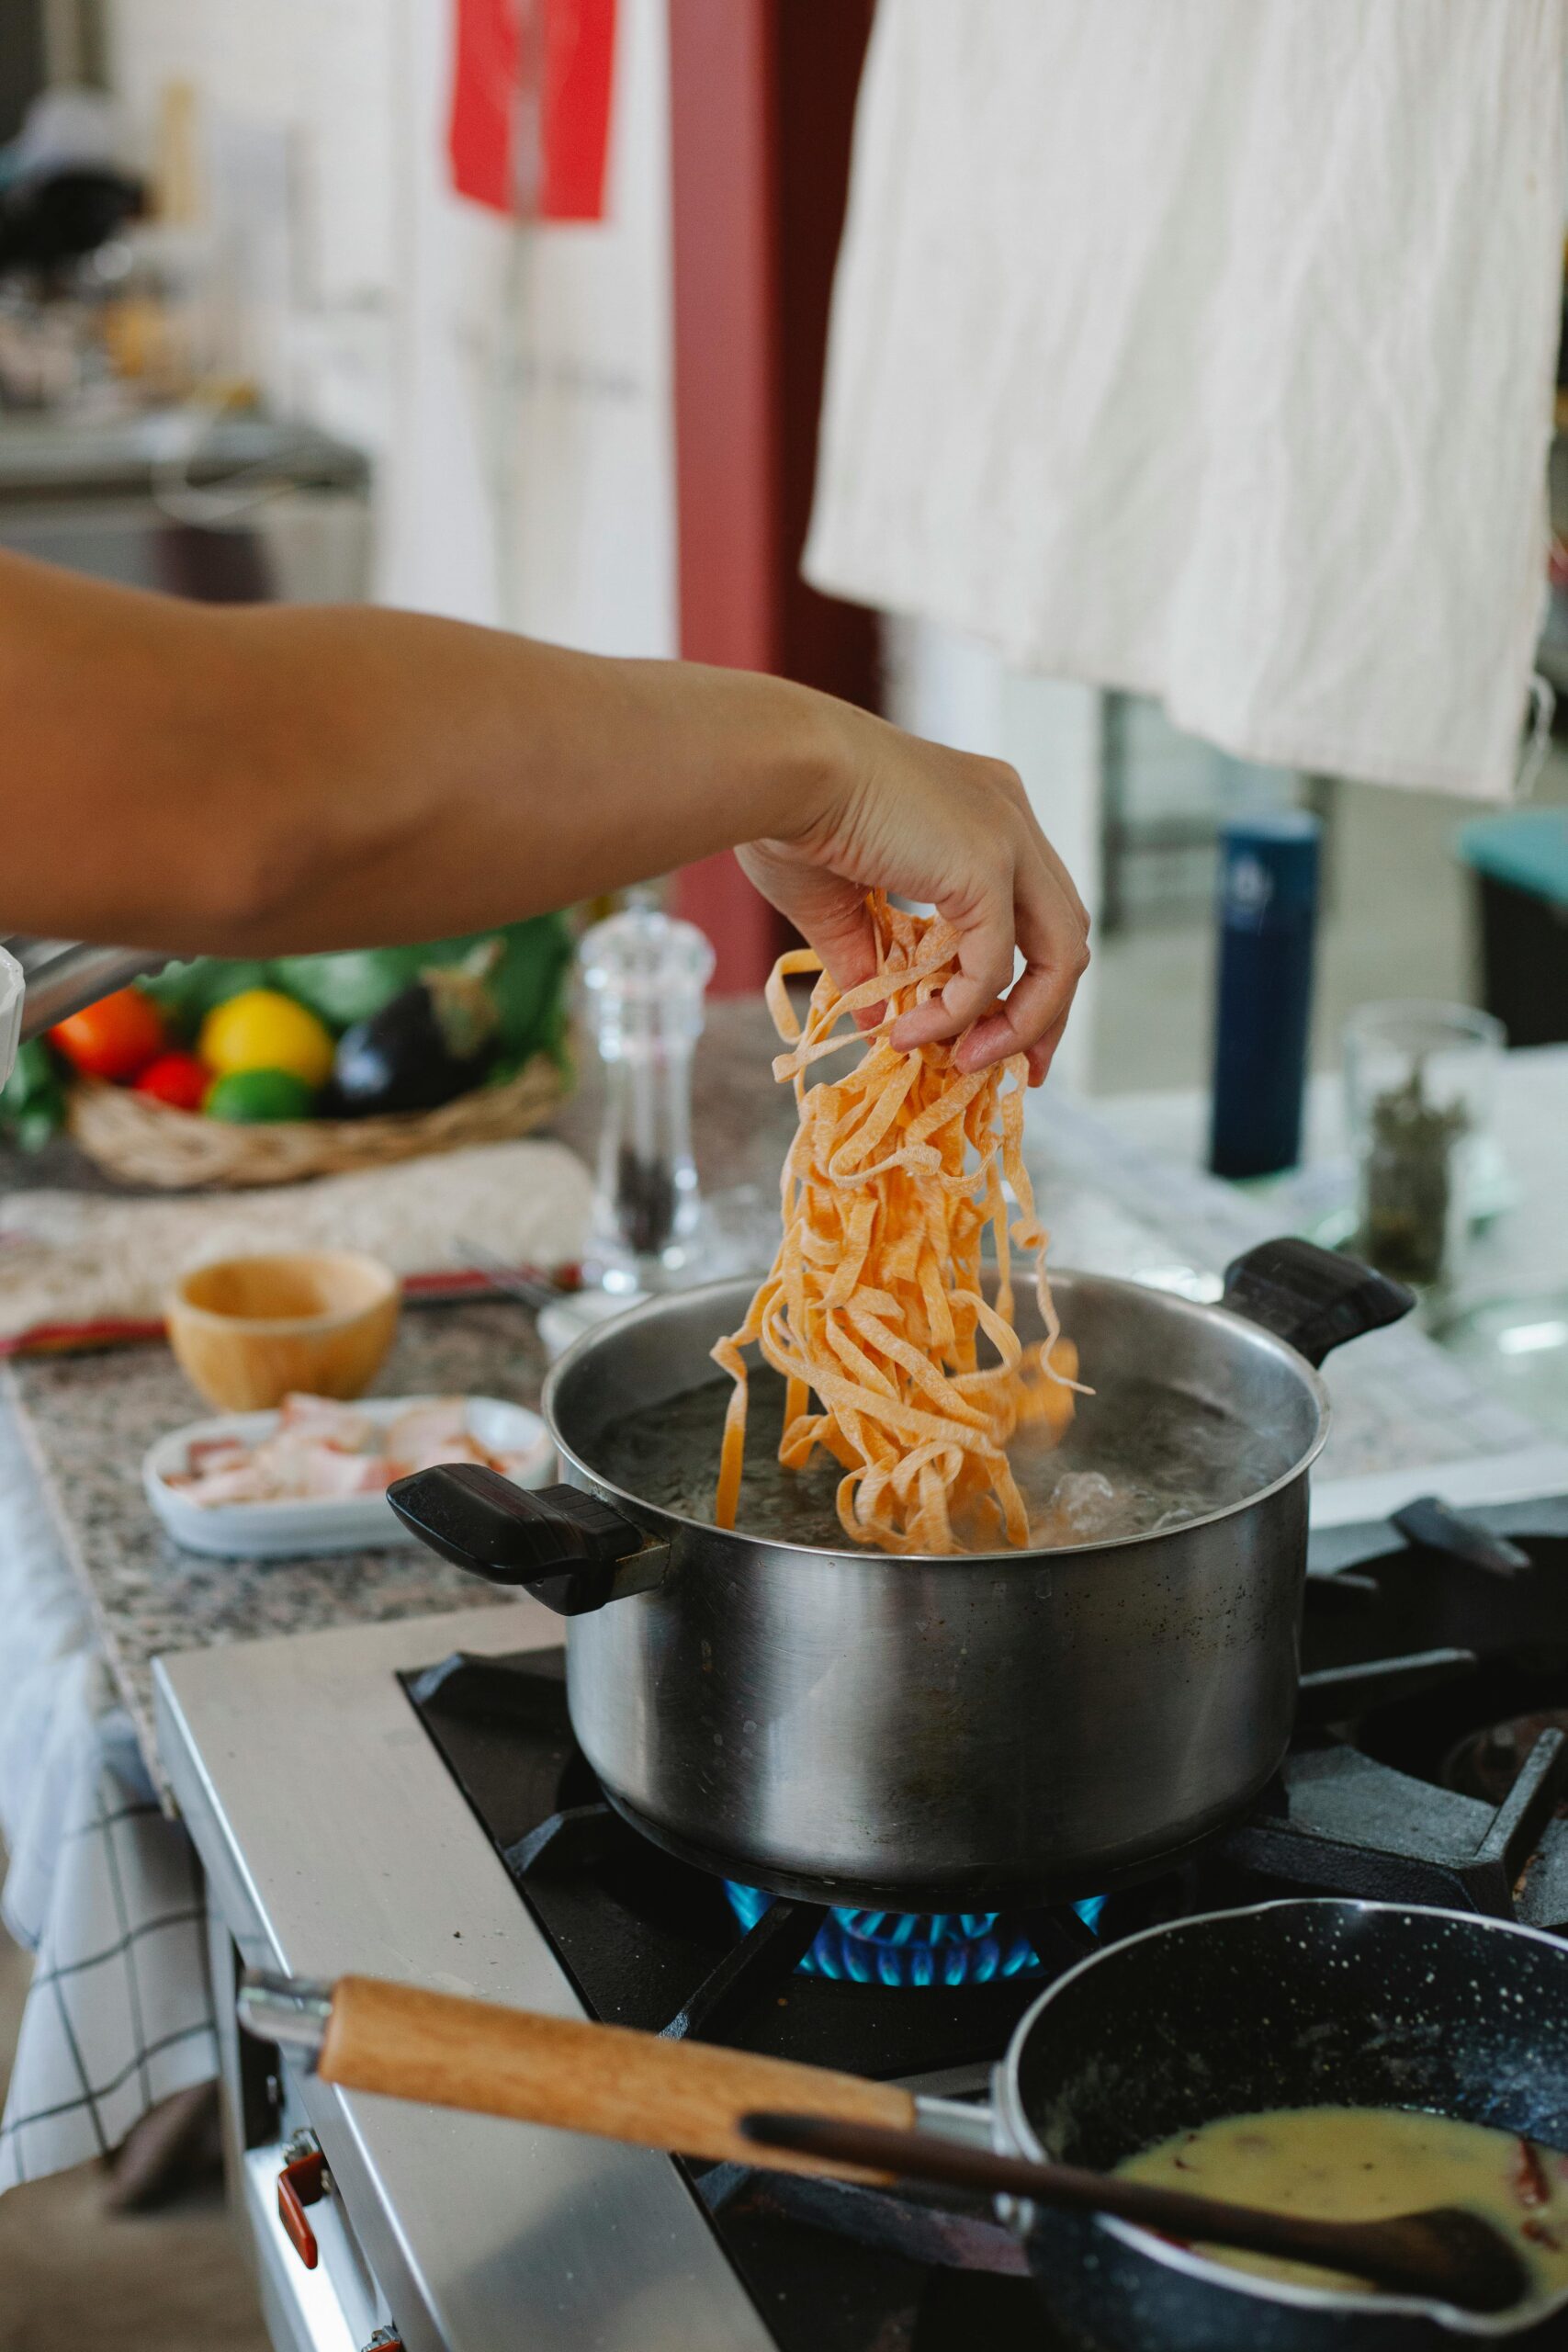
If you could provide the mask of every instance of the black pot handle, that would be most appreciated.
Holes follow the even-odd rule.
[[[1335,1347],[1401,1319],[1416,1304],[1415,1295],[1400,1283],[1382,1275],[1360,1261],[1292,1236],[1261,1243],[1234,1261],[1226,1270],[1223,1306],[1287,1341],[1315,1368]]]
[[[669,1544],[652,1539],[595,1496],[565,1484],[530,1492],[483,1465],[459,1463],[431,1467],[392,1483],[387,1496],[400,1520],[430,1548],[456,1565],[499,1585],[522,1589],[564,1617],[589,1613],[630,1592],[649,1589],[660,1580],[669,1559]]]

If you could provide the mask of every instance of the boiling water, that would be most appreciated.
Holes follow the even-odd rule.
[[[1165,1385],[1137,1379],[1120,1381],[1109,1395],[1078,1398],[1077,1417],[1062,1442],[1053,1447],[1044,1432],[1023,1431],[1010,1452],[1011,1466],[1030,1516],[1032,1544],[1043,1547],[1147,1535],[1247,1499],[1289,1467],[1291,1457],[1234,1414]],[[609,1424],[592,1451],[592,1467],[621,1490],[689,1519],[711,1522],[724,1416],[732,1384],[722,1376]],[[736,1525],[746,1533],[783,1543],[838,1549],[844,1541],[836,1510],[838,1464],[819,1448],[806,1471],[786,1470],[777,1460],[786,1390],[783,1378],[765,1366],[752,1374],[745,1464]]]

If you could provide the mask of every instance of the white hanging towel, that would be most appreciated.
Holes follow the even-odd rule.
[[[849,217],[836,285],[818,487],[805,570],[818,587],[979,635],[1021,666],[1159,696],[1176,723],[1246,758],[1372,780],[1502,797],[1510,790],[1546,579],[1545,463],[1551,432],[1562,247],[1564,0],[881,0],[859,107]]]

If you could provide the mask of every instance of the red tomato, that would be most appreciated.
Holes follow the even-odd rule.
[[[134,988],[126,988],[96,1002],[61,1023],[49,1033],[50,1040],[80,1073],[118,1082],[132,1080],[158,1056],[165,1043],[163,1023],[152,1001]]]
[[[188,1112],[199,1112],[213,1072],[195,1055],[182,1051],[171,1051],[160,1054],[135,1080],[135,1091],[141,1091],[174,1108]]]

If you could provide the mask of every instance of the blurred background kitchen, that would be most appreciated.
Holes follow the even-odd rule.
[[[1243,1182],[1274,1224],[1362,1248],[1418,1283],[1430,1334],[1543,1443],[1568,1437],[1568,455],[1554,442],[1534,696],[1519,712],[1517,805],[1260,763],[1176,727],[1156,699],[1036,671],[920,609],[893,613],[820,593],[803,581],[833,287],[872,0],[7,0],[0,28],[0,545],[114,579],[207,599],[379,600],[514,628],[609,653],[686,656],[781,672],[877,708],[923,733],[1012,761],[1096,917],[1095,959],[1044,1102],[1091,1105],[1095,1137],[1140,1156],[1142,1203],[1213,1168]],[[0,2352],[81,2341],[120,2255],[88,2184],[0,2203]],[[9,1091],[0,1183],[103,1195],[178,1186],[161,1154],[197,1147],[128,1127],[115,1102],[73,1143],[54,1132],[71,1090],[113,1075],[41,1047]],[[142,2344],[259,2342],[215,2215],[177,2207],[165,2245]],[[753,998],[782,944],[779,924],[727,857],[670,877],[657,899],[711,942],[710,1035],[723,1036],[724,1001]],[[1258,1135],[1245,1057],[1260,1049],[1285,1081],[1284,1126]],[[164,1043],[186,1052],[214,999],[164,997]],[[515,1069],[559,1043],[554,1010],[529,1003]],[[488,1130],[513,1134],[558,1105],[552,1091]],[[721,1197],[758,1173],[716,1164],[703,1179]],[[1194,1249],[1169,1278],[1211,1283]],[[612,908],[570,910],[577,930]]]
[[[486,116],[494,11],[470,11],[468,113],[454,119],[449,11],[388,0],[253,12],[173,0],[17,0],[0,40],[4,284],[0,298],[0,543],[112,577],[204,596],[373,597],[519,628],[612,652],[671,653],[770,667],[853,695],[938,737],[998,752],[1019,764],[1097,916],[1098,956],[1062,1074],[1097,1095],[1201,1081],[1208,1072],[1217,835],[1228,817],[1306,806],[1323,821],[1324,871],[1312,1046],[1315,1067],[1337,1062],[1345,1014],[1370,997],[1476,998],[1480,981],[1470,884],[1455,846],[1463,804],[1240,762],[1175,729],[1145,699],[1032,677],[933,622],[866,614],[800,583],[829,299],[870,0],[798,6],[770,45],[748,12],[622,0],[609,88],[570,92],[572,151],[538,182],[527,221]],[[776,947],[770,918],[727,872],[684,877],[676,895],[718,944],[718,990],[756,986]],[[1530,762],[1533,800],[1560,806],[1568,768],[1555,741]],[[1556,591],[1540,657],[1546,677],[1568,665],[1568,609]]]
[[[407,0],[347,0],[259,12],[180,0],[15,0],[0,40],[6,271],[0,306],[0,542],[109,576],[209,596],[371,597],[525,628],[610,652],[672,653],[771,667],[852,695],[937,736],[1000,752],[1019,764],[1097,917],[1097,956],[1062,1074],[1096,1095],[1201,1082],[1208,1074],[1217,840],[1225,819],[1286,805],[1312,808],[1325,828],[1313,1062],[1335,1065],[1346,1013],[1371,997],[1480,1000],[1472,892],[1454,841],[1468,811],[1453,798],[1257,767],[1179,732],[1145,699],[1032,677],[941,626],[840,605],[800,583],[828,308],[870,0],[803,0],[770,40],[750,11],[621,0],[602,181],[536,188],[536,220],[520,221],[485,119],[486,10],[472,11],[474,108],[454,153],[449,11]],[[769,917],[727,872],[684,879],[677,895],[719,945],[718,989],[755,986],[775,950]],[[1540,663],[1548,679],[1568,669],[1568,605],[1556,587]],[[1568,763],[1555,741],[1532,765],[1535,803],[1562,805]]]

